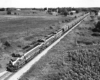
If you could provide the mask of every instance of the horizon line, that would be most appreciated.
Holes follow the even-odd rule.
[[[0,7],[1,8],[100,8],[100,7]]]

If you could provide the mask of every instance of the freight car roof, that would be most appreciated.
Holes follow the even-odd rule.
[[[35,41],[28,45],[22,48],[24,53],[25,52],[26,52],[30,50],[38,45],[42,42],[45,42],[42,40],[39,40]]]
[[[46,40],[55,34],[57,33],[53,32],[51,33],[46,36],[44,36],[45,41]]]

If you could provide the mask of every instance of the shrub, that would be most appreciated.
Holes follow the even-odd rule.
[[[89,50],[89,49],[85,51],[84,50],[80,50],[76,52],[73,53],[73,52],[68,53],[68,55],[65,60],[65,62],[70,63],[71,66],[69,70],[69,75],[71,75],[71,78],[74,80],[88,80],[92,79],[95,80],[99,80],[100,70],[100,58],[99,60],[100,56],[99,51],[95,49]]]
[[[99,20],[95,27],[92,31],[96,32],[100,32],[100,22]]]
[[[7,10],[7,14],[10,15],[11,13],[11,11],[9,10]]]
[[[7,47],[11,47],[10,43],[7,41],[3,44]]]

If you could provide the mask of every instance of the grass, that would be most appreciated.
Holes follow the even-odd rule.
[[[99,36],[95,36],[91,35],[95,32],[92,32],[92,28],[94,28],[95,27],[93,23],[92,24],[91,19],[92,18],[88,17],[76,28],[71,32],[63,39],[52,49],[49,51],[47,55],[43,57],[40,61],[31,68],[20,80],[28,80],[26,79],[32,80],[30,79],[39,80],[100,80],[100,58],[100,47],[95,47],[94,46],[93,48],[94,44],[95,42],[95,46],[98,46],[98,42],[100,42],[100,38]],[[87,46],[91,46],[92,48],[88,48]],[[86,44],[90,42],[92,44]],[[80,43],[77,42],[80,41]],[[84,46],[82,45],[85,44]]]
[[[99,55],[100,49],[100,48],[96,49],[91,49],[78,51],[73,53],[74,52],[70,52],[67,57],[65,61],[67,63],[71,64],[70,67],[70,71],[69,69],[70,74],[68,75],[70,75],[70,79],[73,78],[71,79],[78,80],[78,79],[81,80],[82,79],[87,80],[91,80],[89,79],[95,80],[93,79],[98,80],[100,79],[99,75],[100,73],[99,69],[100,69],[99,67],[100,63],[99,57],[100,53]]]
[[[24,15],[24,12],[18,12],[22,14],[16,15],[6,15],[5,13],[3,16],[1,11],[0,15],[1,13],[0,18],[0,47],[1,45],[0,50],[0,57],[4,57],[2,58],[0,59],[1,63],[4,62],[4,64],[1,64],[5,67],[7,62],[10,60],[11,56],[10,56],[13,53],[19,53],[17,52],[23,49],[21,48],[27,45],[33,41],[38,39],[56,30],[61,27],[64,23],[63,21],[67,22],[67,20],[69,21],[73,19],[75,15],[77,15],[81,14],[81,13],[70,16],[70,15],[66,17],[61,16],[57,16],[49,15],[43,12],[42,13],[38,13],[38,12],[33,15],[25,15],[29,12],[27,10]],[[8,47],[7,47],[4,45],[6,41],[12,46]],[[3,58],[7,58],[5,57],[9,58],[8,60],[4,59]],[[9,55],[9,56],[2,56],[4,55]]]
[[[0,23],[0,33],[6,32],[10,32],[8,33],[13,32],[11,33],[16,32],[22,32],[27,30],[27,28],[31,30],[31,29],[40,28],[46,27],[50,26],[50,25],[55,23],[56,22],[58,21],[56,20],[45,20],[41,19],[29,18],[23,18],[21,19],[13,19],[6,21],[2,22],[1,20]]]
[[[39,65],[35,66],[31,69],[31,73],[30,70],[27,74],[29,75],[23,77],[20,80],[30,79],[29,77],[31,77],[31,79],[38,80],[36,79],[41,80],[98,80],[100,79],[99,74],[100,76],[100,67],[99,69],[100,64],[99,55],[100,57],[99,51],[100,53],[100,48],[96,49],[91,49],[81,50],[71,51],[63,54],[64,56],[61,60],[61,56],[59,56],[57,60],[59,61],[53,60],[48,61],[48,63],[46,62],[42,62],[47,64],[49,65],[45,65],[43,68],[43,65],[40,69],[40,66]],[[34,68],[36,67],[37,67],[37,68]],[[38,72],[37,69],[38,68]],[[39,70],[41,69],[41,71]]]
[[[47,15],[49,16],[45,15],[47,16],[43,15],[45,16],[41,15],[40,17],[37,13],[37,16],[26,16],[18,15],[20,16],[14,15],[4,15],[0,16],[0,39],[4,39],[10,42],[12,46],[15,42],[15,45],[17,46],[21,46],[26,45],[34,40],[35,40],[42,37],[42,36],[47,35],[47,34],[52,32],[56,30],[61,27],[61,23],[62,23],[61,21],[65,20],[66,18],[66,20],[71,18],[72,20],[72,17],[70,16],[66,17],[56,16]],[[16,43],[20,43],[20,45],[17,45]],[[75,15],[77,15],[76,13]]]
[[[42,34],[49,33],[50,32],[49,27],[53,25],[58,24],[58,23],[60,19],[59,20],[55,19],[37,18],[26,17],[25,19],[25,17],[13,18],[10,19],[10,17],[6,17],[5,19],[5,17],[1,19],[0,22],[0,38],[2,38],[0,39],[5,38],[11,41],[17,41],[18,39],[25,38],[24,42],[26,40],[28,40],[27,37],[30,38],[32,37],[30,36],[36,36],[40,34],[38,33],[44,33]],[[48,30],[47,31],[47,32],[44,31]]]
[[[49,33],[50,32],[52,31],[48,29],[50,28],[49,27],[53,25],[59,24],[59,20],[61,20],[60,17],[58,21],[58,19],[49,19],[45,17],[46,18],[41,18],[27,17],[29,16],[25,17],[21,16],[20,18],[19,16],[17,17],[7,16],[3,15],[5,16],[0,16],[0,47],[1,45],[0,50],[0,57],[4,57],[5,59],[6,55],[5,58],[3,55],[7,54],[9,55],[14,52],[16,52],[17,53],[19,49],[22,49],[20,48],[26,45],[37,38],[38,37]],[[6,64],[9,60],[6,60],[1,58],[0,63],[3,61],[5,63],[3,63],[1,68],[0,69],[3,68],[5,68]],[[11,47],[10,48],[6,48],[5,50],[5,46],[3,44],[6,42],[4,41],[8,41],[11,45]],[[27,32],[27,28],[28,30],[28,35]],[[57,28],[56,26],[55,29]],[[43,33],[42,35],[40,34]]]

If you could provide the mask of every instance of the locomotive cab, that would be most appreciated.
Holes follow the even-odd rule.
[[[6,69],[8,70],[6,71],[12,72],[16,72],[17,70],[17,69],[14,65],[13,67],[12,61],[8,61],[10,62],[8,63]]]
[[[26,63],[24,59],[18,58],[16,60],[12,60],[12,58],[7,65],[7,71],[14,72],[16,72],[20,67],[21,69],[21,64],[20,66],[21,62],[24,63],[25,62]]]

